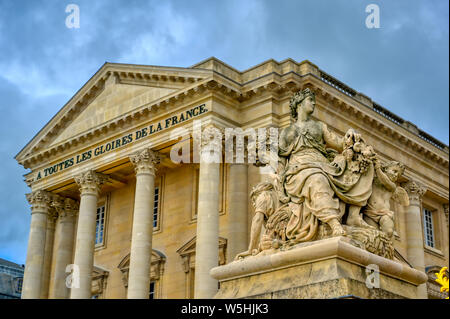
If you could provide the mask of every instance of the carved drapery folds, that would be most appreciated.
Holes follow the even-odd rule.
[[[258,184],[250,195],[255,213],[252,223],[249,246],[247,250],[237,255],[238,259],[252,255],[272,253],[279,250],[292,249],[294,245],[317,240],[341,236],[349,238],[352,245],[389,259],[394,258],[394,248],[392,238],[394,233],[395,207],[391,204],[391,200],[409,208],[415,216],[426,188],[415,181],[408,181],[402,188],[398,185],[406,166],[396,161],[385,161],[366,140],[362,135],[352,128],[348,128],[344,136],[339,136],[324,123],[313,118],[316,101],[315,94],[309,87],[294,94],[290,101],[291,117],[291,124],[280,132],[278,143],[277,165],[271,165],[276,173],[267,180]]]
[[[420,202],[427,189],[426,188],[425,186],[413,180],[409,180],[409,181],[404,183],[402,186],[404,187],[408,194],[410,201],[410,205],[413,205],[420,206]]]
[[[96,172],[93,170],[88,170],[74,177],[75,181],[79,185],[81,194],[92,194],[96,196],[99,194],[101,185],[105,183],[105,182],[109,180],[109,176],[101,173]]]
[[[130,160],[133,164],[135,169],[136,175],[143,174],[148,174],[155,175],[156,169],[156,165],[160,163],[161,157],[159,153],[147,148],[148,149],[141,150],[129,156]]]

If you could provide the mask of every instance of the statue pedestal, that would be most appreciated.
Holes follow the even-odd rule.
[[[237,298],[294,299],[363,298],[377,299],[406,298],[417,298],[417,286],[427,281],[426,274],[401,263],[375,255],[350,244],[350,239],[343,237],[334,237],[313,242],[309,242],[296,245],[285,251],[265,251],[257,256],[252,256],[232,262],[226,265],[213,268],[210,274],[220,282],[220,289],[214,298],[221,298],[232,299]],[[378,266],[379,274],[366,269],[373,269]]]

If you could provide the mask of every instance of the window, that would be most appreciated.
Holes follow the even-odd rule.
[[[182,266],[185,273],[185,297],[189,299],[193,299],[195,294],[195,260],[196,240],[196,236],[195,236],[176,251],[181,256],[182,260]],[[226,249],[227,241],[225,238],[219,237],[219,243],[218,247],[219,253],[219,261],[218,265],[222,265],[226,264]]]
[[[160,232],[161,230],[162,218],[162,210],[164,206],[164,192],[165,175],[160,175],[155,181],[154,191],[154,195],[153,200],[154,198],[153,213],[153,232]]]
[[[16,284],[16,293],[17,293],[21,294],[22,292],[23,278],[15,278],[17,279]]]
[[[149,299],[155,299],[155,282],[153,281],[151,281],[150,284]]]
[[[161,297],[161,290],[162,278],[164,271],[164,266],[166,259],[165,255],[159,251],[154,249],[152,251],[151,259],[150,280],[149,295],[149,299],[157,299]],[[118,267],[122,274],[122,282],[124,286],[125,290],[125,295],[126,297],[128,286],[129,274],[130,258],[130,254],[127,254],[122,260],[119,264]]]
[[[102,246],[104,242],[105,221],[105,205],[103,205],[97,208],[96,221],[96,228],[95,245],[98,246]]]
[[[423,221],[424,226],[424,230],[425,244],[430,247],[435,248],[434,230],[433,225],[433,218],[432,213],[433,212],[428,209],[424,209],[424,215],[423,213],[424,223]]]
[[[160,202],[159,199],[160,198],[159,193],[159,187],[155,187],[154,199],[153,218],[153,227],[156,228],[157,228],[158,224],[159,202]]]

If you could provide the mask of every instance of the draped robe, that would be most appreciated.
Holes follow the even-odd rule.
[[[346,171],[345,161],[338,161],[331,165],[332,151],[324,147],[328,145],[336,149],[342,148],[339,138],[326,127],[325,123],[311,120],[304,123],[294,123],[282,131],[280,137],[280,146],[279,155],[287,158],[281,177],[281,181],[285,195],[290,198],[290,205],[292,213],[286,228],[286,237],[295,242],[300,242],[313,240],[317,233],[319,222],[328,223],[332,218],[340,219],[339,199],[348,205],[365,206],[372,191],[372,183],[374,175],[374,169],[371,163],[364,174],[353,174],[352,178],[344,178]]]

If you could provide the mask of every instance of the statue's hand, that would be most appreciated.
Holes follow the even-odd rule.
[[[272,248],[272,238],[266,235],[262,236],[260,244],[261,250],[267,250]]]
[[[374,157],[373,160],[375,167],[375,169],[380,169],[381,167],[381,163],[378,157]]]
[[[237,255],[236,256],[234,259],[235,260],[243,259],[244,258],[252,254],[253,253],[249,250],[248,250],[246,251],[245,251],[241,253],[240,253]]]

